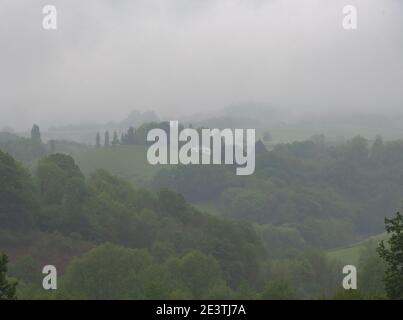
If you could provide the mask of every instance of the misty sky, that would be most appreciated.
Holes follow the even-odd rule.
[[[301,114],[307,112],[324,113],[345,110],[384,112],[391,110],[403,110],[403,0],[95,0],[41,1],[37,0],[0,0],[0,128],[7,126],[22,129],[29,127],[35,122],[45,127],[59,124],[97,122],[123,119],[131,109],[145,110],[152,109],[173,119],[178,115],[214,111],[237,102],[252,101],[269,104],[291,114]],[[54,4],[58,10],[58,31],[46,31],[42,29],[42,9],[45,4]],[[342,7],[348,4],[356,5],[358,9],[358,31],[345,31],[342,27]]]

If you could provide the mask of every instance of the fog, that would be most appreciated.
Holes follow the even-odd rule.
[[[0,128],[6,126],[21,129],[29,127],[35,122],[44,127],[73,123],[98,122],[123,119],[130,110],[153,110],[172,119],[185,115],[214,112],[229,105],[242,101],[255,101],[268,104],[289,115],[330,114],[337,112],[395,112],[403,109],[403,2],[399,0],[243,0],[101,0],[71,1],[1,0],[0,5]],[[42,28],[42,7],[47,4],[54,4],[58,10],[58,30],[48,32]],[[347,3],[358,7],[358,31],[347,31],[342,28],[342,9]]]

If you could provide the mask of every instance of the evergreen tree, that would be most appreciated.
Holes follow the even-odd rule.
[[[378,247],[378,252],[381,258],[385,260],[387,264],[387,268],[384,280],[387,294],[390,299],[398,300],[403,299],[403,216],[398,212],[396,217],[391,219],[385,219],[386,231],[390,236],[386,246],[383,240]]]
[[[34,124],[31,130],[31,139],[37,142],[41,142],[41,138],[40,129],[38,125]]]
[[[109,131],[106,131],[105,133],[105,137],[104,144],[105,146],[109,146],[110,144]]]
[[[96,146],[98,149],[101,145],[100,137],[100,133],[98,132],[96,136]]]
[[[119,144],[118,136],[116,131],[114,131],[113,136],[112,145],[114,146],[118,144]]]
[[[383,140],[382,136],[378,135],[375,138],[375,140],[373,144],[373,148],[378,149],[376,148],[380,148],[382,147],[384,143],[383,144]]]
[[[375,159],[376,160],[380,160],[380,156],[381,157],[383,152],[384,146],[383,138],[379,135],[377,135],[374,142],[372,146],[371,153],[371,157]]]
[[[131,144],[129,145],[135,144],[135,140],[134,127],[131,126],[128,130],[126,137],[126,144]]]
[[[0,300],[14,300],[17,298],[16,295],[16,289],[17,283],[9,281],[6,276],[7,272],[7,268],[8,258],[5,254],[0,254]]]

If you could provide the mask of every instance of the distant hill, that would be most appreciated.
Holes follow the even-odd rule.
[[[195,127],[200,127],[215,128],[222,129],[229,128],[233,129],[244,128],[263,128],[262,123],[257,120],[249,118],[244,118],[229,116],[223,116],[219,117],[209,118],[203,120],[195,121],[191,124]]]
[[[156,121],[158,121],[158,116],[152,111],[141,112],[134,110],[124,119],[116,122],[112,121],[105,123],[95,124],[97,123],[80,124],[56,127],[49,128],[49,130],[43,133],[43,139],[46,140],[53,139],[74,141],[87,144],[94,145],[97,132],[101,133],[102,136],[108,130],[111,136],[115,130],[118,134],[119,138],[124,131],[125,133],[130,126],[137,127],[145,123]]]

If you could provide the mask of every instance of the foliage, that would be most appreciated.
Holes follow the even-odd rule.
[[[0,300],[12,300],[16,299],[16,289],[17,283],[9,281],[6,276],[7,276],[7,269],[8,257],[4,254],[0,254]]]
[[[383,240],[379,245],[378,250],[380,257],[386,261],[387,265],[385,276],[385,286],[387,294],[390,299],[403,299],[403,216],[398,212],[395,218],[390,219],[386,218],[385,220],[386,230],[390,237],[386,244]]]
[[[282,279],[277,279],[268,282],[260,296],[261,299],[272,300],[291,300],[295,298],[295,293],[289,282],[289,281]]]
[[[257,171],[253,177],[235,177],[230,166],[180,166],[157,173],[158,167],[148,171],[145,156],[146,146],[122,145],[94,150],[78,157],[81,163],[87,163],[84,174],[71,156],[56,153],[39,160],[32,176],[10,156],[0,152],[0,244],[13,251],[9,274],[19,279],[18,295],[22,298],[57,299],[258,299],[303,299],[319,297],[382,299],[385,294],[381,278],[387,266],[374,252],[372,247],[362,252],[358,265],[360,293],[337,292],[341,282],[341,264],[328,259],[320,249],[344,245],[378,230],[379,220],[383,212],[398,202],[403,160],[401,143],[383,142],[379,137],[371,148],[365,139],[357,137],[345,144],[330,146],[322,137],[310,141],[277,146],[269,152],[264,147],[257,155]],[[60,293],[44,293],[39,286],[38,264],[49,259],[61,266]],[[195,201],[207,202],[217,208],[217,217],[197,210],[191,204]],[[143,188],[136,172],[144,173],[149,177],[154,176],[151,182],[153,191]],[[108,161],[114,171],[92,170],[96,167],[107,167],[103,161]],[[30,233],[41,235],[40,240],[30,241]],[[384,245],[389,258],[393,245]],[[395,250],[392,261],[396,262],[399,250]],[[395,248],[402,244],[396,240]],[[399,292],[395,285],[393,293]]]
[[[385,286],[383,280],[387,267],[386,263],[381,258],[378,254],[376,249],[377,243],[374,241],[368,243],[364,249],[362,250],[358,264],[358,281],[360,290],[375,297],[384,298],[386,297]]]
[[[75,259],[69,266],[65,275],[63,287],[70,291],[81,292],[88,298],[93,299],[144,298],[143,291],[145,284],[144,279],[149,271],[152,263],[151,258],[147,252],[143,250],[125,248],[110,244],[105,244],[94,249],[84,255],[83,257]]]
[[[11,156],[0,151],[0,227],[5,228],[20,229],[33,227],[34,217],[38,212],[39,207],[38,205],[35,188],[29,173],[18,164]]]

